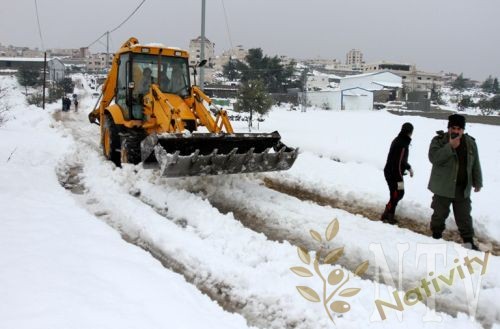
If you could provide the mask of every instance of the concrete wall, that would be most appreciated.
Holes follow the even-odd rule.
[[[341,95],[342,105],[342,109],[348,111],[371,110],[373,110],[373,92],[359,88],[352,88],[354,89],[343,90]]]
[[[329,110],[334,110],[338,111],[343,110],[349,111],[368,110],[373,110],[373,92],[359,88],[351,88],[353,89],[344,90],[308,92],[307,95],[307,103],[309,106],[313,106]],[[304,96],[302,92],[299,99],[299,103]]]
[[[325,91],[307,92],[307,102],[308,106],[314,106],[331,110],[341,110],[341,93],[340,89],[335,91]],[[298,98],[301,99],[304,97],[304,93],[300,93],[303,94]]]

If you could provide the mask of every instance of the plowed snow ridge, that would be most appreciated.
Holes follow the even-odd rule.
[[[103,214],[102,218],[130,241],[149,250],[158,258],[164,257],[165,263],[181,273],[202,290],[209,291],[211,296],[228,309],[238,311],[252,324],[261,327],[325,328],[332,326],[323,310],[299,297],[294,286],[313,283],[299,278],[289,271],[290,267],[300,264],[295,247],[287,242],[281,243],[269,240],[265,236],[245,227],[230,214],[223,214],[204,198],[238,209],[247,209],[257,217],[271,220],[271,227],[285,236],[283,240],[293,241],[295,235],[299,241],[306,242],[309,229],[314,228],[321,232],[333,217],[337,217],[341,223],[341,230],[333,245],[345,244],[348,268],[366,259],[370,252],[365,243],[361,246],[355,245],[346,236],[357,237],[361,231],[342,217],[356,217],[341,211],[306,203],[263,187],[255,179],[239,176],[169,180],[156,178],[154,171],[143,170],[129,166],[120,169],[103,160],[97,145],[98,136],[96,127],[92,127],[84,121],[78,123],[78,119],[65,121],[64,126],[75,136],[77,153],[68,155],[67,168],[80,163],[83,171],[81,175],[87,200],[100,200],[89,207]],[[404,322],[400,322],[394,317],[382,322],[368,322],[373,309],[375,282],[353,278],[350,284],[363,289],[357,298],[351,300],[351,311],[336,319],[337,323],[347,327],[374,326],[409,327]],[[404,318],[422,326],[426,307],[420,303],[404,312]],[[456,319],[440,312],[444,320],[438,327],[469,327],[473,325],[462,313]],[[493,288],[481,292],[481,300],[498,290],[496,282],[489,282]],[[373,229],[364,218],[355,223]],[[393,290],[382,287],[382,298]],[[442,307],[452,314],[460,309]],[[481,315],[477,317],[487,326],[488,321]],[[205,191],[200,196],[187,191]],[[331,266],[323,266],[324,273],[328,271]],[[452,304],[458,303],[456,297],[452,297]],[[392,258],[391,254],[389,262],[392,269]],[[497,313],[493,318],[499,320]]]

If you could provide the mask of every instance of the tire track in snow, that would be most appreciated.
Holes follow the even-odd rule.
[[[77,154],[72,155],[61,170],[62,184],[71,189],[84,190],[83,195],[76,195],[84,206],[118,231],[124,239],[148,251],[165,266],[179,273],[226,309],[240,313],[252,325],[274,328],[330,328],[331,324],[322,312],[317,312],[308,304],[305,308],[294,299],[296,292],[276,295],[268,292],[257,294],[251,291],[249,296],[241,282],[263,282],[255,268],[265,267],[270,262],[286,271],[289,276],[283,276],[273,282],[273,286],[279,285],[290,276],[288,269],[291,261],[283,263],[284,254],[293,254],[292,258],[296,260],[295,249],[286,244],[277,244],[243,227],[237,227],[237,237],[231,240],[231,232],[214,237],[210,229],[195,227],[201,224],[190,211],[199,207],[203,209],[203,216],[214,211],[215,223],[222,221],[221,228],[233,227],[238,223],[232,216],[222,215],[200,197],[183,191],[173,191],[169,185],[159,187],[158,193],[151,192],[155,187],[138,178],[138,173],[129,168],[117,169],[107,162],[96,164],[95,159],[89,161],[88,156],[95,157],[98,150],[95,134],[88,136],[89,129],[85,128],[81,131],[72,123],[69,127],[73,126],[79,149]],[[168,193],[179,194],[188,199],[196,198],[194,203],[187,202],[173,207],[168,199],[169,209],[165,209],[164,202],[151,200],[144,196],[140,189],[161,197]],[[226,269],[220,273],[216,265],[231,260],[226,252],[240,253],[236,267],[241,267],[248,274],[238,277],[239,272],[234,272]],[[187,242],[198,244],[200,253],[215,252],[220,260],[210,263],[200,254],[182,250],[182,245]],[[357,305],[350,316],[343,321],[339,317],[337,324],[358,327],[352,321],[360,321],[365,314],[356,314],[354,310],[363,309],[363,305]],[[366,291],[373,289],[373,283],[365,281],[355,283]],[[382,326],[389,325],[402,328],[407,326],[397,320],[381,323]],[[444,327],[452,327],[463,322],[448,317]],[[229,248],[220,250],[215,248],[220,243],[233,245]],[[134,182],[144,185],[127,190]],[[76,180],[75,176],[83,178],[83,182]],[[257,247],[248,249],[255,242]],[[176,239],[184,242],[176,245]],[[272,249],[274,255],[266,255]],[[288,283],[291,289],[295,283]]]
[[[362,216],[373,221],[380,221],[381,210],[379,209],[363,205],[361,200],[354,200],[356,199],[346,200],[338,199],[323,195],[315,191],[309,190],[298,184],[293,184],[268,177],[262,179],[266,187],[284,193],[304,201],[311,201],[323,206],[328,206],[335,208],[342,209],[353,214]],[[398,222],[397,226],[429,237],[432,236],[431,232],[428,226],[418,219],[397,215]],[[476,237],[481,250],[489,250],[494,256],[500,256],[500,247],[497,243],[477,234]],[[449,229],[443,232],[443,239],[447,241],[452,241],[461,244],[462,240],[458,231]]]
[[[149,253],[163,265],[166,269],[171,270],[183,276],[187,281],[220,305],[225,310],[229,312],[236,312],[245,317],[250,324],[268,327],[258,320],[252,320],[253,314],[247,314],[243,311],[250,302],[235,298],[231,292],[233,287],[222,281],[213,281],[209,275],[200,275],[200,271],[186,265],[176,257],[175,252],[169,253],[159,247],[146,236],[142,236],[140,232],[136,234],[128,231],[121,226],[120,220],[110,207],[89,194],[89,190],[82,181],[85,169],[85,164],[81,158],[78,162],[79,154],[69,156],[65,163],[60,164],[56,174],[62,187],[71,192],[83,207],[115,229],[124,240],[139,247]],[[78,114],[55,112],[52,117],[66,128],[71,130],[74,138],[81,147],[99,152],[98,142],[92,140],[96,136],[88,132],[92,130],[91,125],[82,129],[78,120]],[[165,209],[153,208],[159,215],[181,227],[185,227],[187,222],[183,219],[176,220],[168,217]],[[289,321],[285,328],[309,328],[301,326],[295,321]],[[140,193],[136,195],[136,191],[131,191],[130,195],[140,200]],[[152,207],[146,204],[148,208]]]
[[[73,193],[82,206],[116,230],[124,240],[141,248],[149,253],[167,269],[182,275],[187,281],[220,305],[225,311],[238,313],[246,319],[249,325],[261,328],[300,328],[305,329],[328,328],[332,325],[323,316],[305,309],[294,314],[305,314],[298,317],[287,313],[287,308],[294,308],[293,302],[289,296],[257,295],[246,296],[239,293],[243,288],[215,274],[199,264],[203,264],[202,260],[188,260],[203,255],[193,255],[186,255],[180,258],[176,248],[165,248],[150,234],[152,230],[144,227],[131,228],[124,221],[133,220],[134,216],[128,216],[118,210],[116,206],[107,204],[92,196],[93,192],[84,184],[85,165],[71,161],[60,166],[58,173],[61,185]],[[181,230],[185,230],[189,225],[185,218],[178,217],[174,218],[169,215],[167,210],[150,202],[146,202],[147,198],[142,197],[140,192],[133,189],[126,195],[117,196],[117,199],[132,198],[142,203],[141,209],[150,209],[163,219],[164,224],[172,223]],[[290,285],[290,293],[293,293],[293,285]],[[224,258],[223,253],[217,257]],[[149,217],[146,210],[144,216]],[[287,266],[283,269],[287,272]]]
[[[115,205],[105,202],[84,185],[86,172],[85,165],[73,162],[78,156],[71,156],[69,161],[61,166],[58,172],[63,186],[73,193],[82,206],[117,230],[121,235],[123,239],[145,250],[162,263],[165,268],[172,270],[184,276],[187,282],[192,284],[229,312],[236,312],[246,318],[249,324],[263,328],[330,328],[331,324],[321,312],[310,312],[309,306],[291,314],[301,314],[301,317],[292,316],[286,311],[294,308],[296,301],[291,300],[288,294],[284,296],[269,294],[251,294],[251,299],[240,292],[245,289],[236,282],[247,279],[257,285],[255,278],[260,277],[251,271],[257,264],[246,264],[242,261],[239,265],[248,273],[248,277],[237,277],[235,281],[224,280],[232,275],[218,275],[202,266],[203,260],[192,260],[198,255],[187,255],[187,257],[179,257],[177,248],[165,248],[148,227],[140,224],[132,230],[126,222],[134,220],[138,213],[146,217],[150,215],[147,210],[151,209],[164,219],[163,224],[173,223],[179,230],[171,234],[176,235],[187,229],[198,229],[193,227],[189,216],[183,217],[171,216],[169,210],[163,206],[162,197],[154,201],[161,187],[154,191],[155,187],[139,180],[137,184],[139,188],[132,184],[130,189],[121,194],[115,193]],[[142,205],[136,214],[127,215],[127,209],[119,210],[116,205],[125,204],[126,199],[139,201]],[[275,243],[264,239],[260,239],[258,250],[272,250],[278,248]],[[110,172],[101,172],[106,177],[115,175],[130,177],[121,169],[117,169]],[[368,293],[373,284],[367,281],[356,284]],[[105,193],[113,193],[112,183],[106,182]],[[234,226],[238,226],[234,218],[228,218],[228,223],[222,223],[225,227],[229,222]],[[197,196],[191,194],[192,198],[199,199],[206,208],[211,206]],[[396,320],[390,325],[403,328],[404,324]],[[247,231],[247,234],[256,235],[252,231],[248,232],[244,227],[240,226],[238,230]],[[198,235],[211,235],[199,228]],[[290,248],[279,243],[279,249]],[[244,253],[244,257],[252,258],[252,255]],[[236,237],[236,243],[240,245],[240,238]],[[452,327],[451,323],[447,323],[444,327]],[[217,256],[223,258],[226,256],[222,253]],[[140,189],[148,192],[144,196]],[[241,245],[248,245],[245,241],[241,241]],[[184,191],[177,191],[182,194],[189,194]],[[228,232],[228,238],[233,235]],[[294,284],[290,284],[290,291]],[[283,269],[288,272],[287,267]]]
[[[281,242],[286,241],[294,245],[306,247],[309,251],[317,248],[309,235],[309,229],[317,230],[320,220],[313,220],[321,217],[326,218],[325,222],[335,215],[348,221],[341,221],[341,228],[340,237],[345,223],[356,221],[358,223],[351,223],[348,234],[349,238],[340,240],[345,247],[345,255],[336,263],[353,272],[358,264],[365,260],[370,259],[370,250],[365,242],[363,248],[352,242],[360,242],[356,238],[366,239],[382,244],[385,253],[390,250],[394,251],[396,241],[387,241],[388,236],[400,234],[404,234],[407,241],[417,243],[435,243],[426,237],[419,238],[415,233],[392,226],[379,223],[374,223],[351,213],[344,215],[345,211],[305,201],[298,200],[294,197],[258,184],[257,180],[245,178],[232,178],[225,181],[213,178],[206,184],[191,183],[178,185],[194,193],[200,193],[209,200],[211,204],[223,213],[230,213],[245,226],[257,232],[265,234],[269,239]],[[468,313],[466,295],[460,288],[451,295],[447,294],[437,295],[435,305],[430,307],[437,311],[456,316],[459,312]],[[493,322],[500,323],[500,310],[491,318],[489,307],[494,300],[484,299],[479,305],[476,319],[488,328]],[[402,288],[406,291],[415,287],[421,278],[425,278],[428,273],[414,268],[414,273],[403,277]],[[500,292],[500,279],[492,285],[488,283],[482,284],[482,289],[488,289],[493,286],[494,295]],[[366,278],[381,283],[382,279],[376,278],[373,268],[366,273]],[[334,244],[329,246],[324,244],[321,248],[329,250],[340,246]],[[397,273],[397,264],[389,264],[392,273]],[[405,272],[413,270],[405,267]],[[383,233],[387,230],[393,231],[389,233]],[[451,258],[447,264],[453,263]],[[384,284],[392,284],[384,280]]]

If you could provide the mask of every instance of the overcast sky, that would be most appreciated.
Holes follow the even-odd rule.
[[[344,62],[346,51],[355,48],[362,50],[366,63],[387,60],[415,64],[419,69],[432,72],[449,71],[458,73],[463,72],[465,76],[483,81],[489,74],[500,77],[500,0],[322,0],[206,0],[206,37],[216,43],[216,55],[233,46],[242,45],[246,48],[261,47],[266,55],[285,55],[296,58],[309,58],[338,59]],[[105,32],[117,27],[137,6],[142,0],[37,0],[41,27],[45,48],[76,48],[88,45]],[[200,35],[201,0],[146,0],[137,13],[125,24],[111,35],[111,50],[116,50],[129,36],[136,36],[142,42],[160,42],[170,46],[188,47],[190,39]],[[41,47],[35,11],[35,0],[0,0],[0,44],[7,45]],[[106,47],[98,43],[90,49],[93,53],[105,51]],[[228,17],[226,22],[223,7]]]

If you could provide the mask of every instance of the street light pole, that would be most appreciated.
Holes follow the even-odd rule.
[[[201,43],[200,58],[200,62],[204,60],[205,58],[205,4],[206,0],[202,0],[201,24]],[[200,87],[202,91],[204,88],[204,66],[200,67]]]

